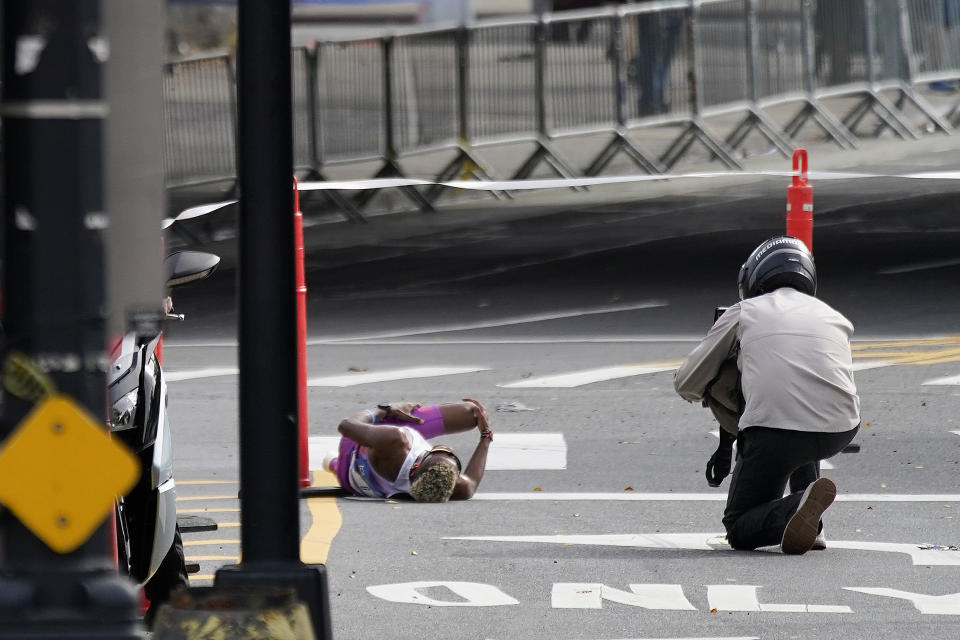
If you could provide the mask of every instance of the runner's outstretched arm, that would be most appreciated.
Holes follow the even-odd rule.
[[[486,412],[478,402],[466,398],[464,403],[472,403],[477,410],[477,421],[475,426],[480,430],[480,439],[465,470],[461,474],[450,500],[466,500],[473,496],[483,477],[486,463],[487,453],[492,442],[493,435],[488,422]]]

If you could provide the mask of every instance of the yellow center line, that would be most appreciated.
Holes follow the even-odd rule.
[[[218,500],[231,499],[236,500],[239,498],[235,495],[225,495],[203,496],[181,496],[177,495],[177,501],[193,501],[214,500]]]
[[[192,574],[188,577],[190,581],[211,580],[215,579],[215,574]]]
[[[904,356],[908,356],[921,354],[928,355],[936,352],[931,350],[908,350],[886,349],[873,351],[853,353],[853,357],[856,359],[881,358],[894,358]]]
[[[960,350],[949,350],[941,352],[928,354],[926,357],[918,357],[907,359],[897,364],[906,364],[923,365],[947,363],[960,361]]]
[[[926,345],[931,346],[960,344],[960,336],[947,336],[938,338],[922,338],[906,340],[884,341],[874,341],[854,342],[851,346],[853,350],[870,349],[880,347],[899,347],[922,346]]]
[[[209,480],[195,479],[193,480],[177,480],[175,484],[182,485],[217,485],[238,484],[238,481],[232,480]]]
[[[188,562],[217,561],[225,561],[240,562],[240,555],[207,555],[205,556],[186,556],[185,559]]]
[[[951,348],[949,349],[944,349],[925,351],[914,351],[890,352],[885,356],[896,364],[930,364],[933,359],[939,362],[947,362],[960,357],[960,348]]]
[[[224,544],[240,544],[240,539],[211,539],[209,540],[191,540],[182,542],[184,547],[199,546],[226,545]]]
[[[679,368],[683,364],[684,360],[669,360],[667,361],[646,362],[640,363],[631,363],[624,366],[633,366],[656,367],[668,367]]]
[[[342,518],[334,497],[313,497],[307,499],[307,504],[311,514],[312,521],[311,526],[302,540],[300,550],[301,561],[307,564],[325,564],[333,540],[342,525]],[[313,486],[339,486],[335,475],[327,471],[312,471]]]
[[[236,508],[205,508],[183,509],[178,509],[177,512],[182,514],[185,513],[208,513],[219,512],[223,513],[230,512],[240,512],[240,508],[238,507]]]
[[[960,343],[960,336],[948,336],[937,338],[925,338],[896,341],[881,341],[856,343],[852,345],[854,359],[884,359],[895,365],[924,365],[946,363],[960,361],[960,347],[956,346]]]

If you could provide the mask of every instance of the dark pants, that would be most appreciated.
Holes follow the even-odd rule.
[[[738,458],[732,477],[723,522],[726,529],[728,542],[734,549],[749,550],[764,546],[780,544],[786,524],[798,508],[803,492],[809,484],[819,477],[819,461],[839,453],[856,436],[859,426],[845,432],[835,433],[807,432],[759,427],[750,427],[741,431],[738,437]],[[789,481],[790,494],[783,495]]]

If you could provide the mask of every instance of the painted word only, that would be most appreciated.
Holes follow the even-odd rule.
[[[653,610],[692,611],[698,610],[687,598],[680,584],[628,584],[628,591],[599,583],[580,583],[566,582],[552,584],[551,607],[558,609],[603,609],[603,601]],[[518,605],[519,601],[493,585],[473,582],[443,581],[419,581],[370,586],[366,590],[373,596],[390,602],[438,607],[486,607]],[[852,609],[847,605],[792,603],[761,603],[758,594],[759,585],[705,585],[709,610],[730,612],[853,613]],[[848,591],[908,601],[922,614],[949,615],[960,615],[960,593],[941,595],[930,595],[888,588],[862,587],[842,587]],[[456,598],[442,598],[437,592],[445,589]]]

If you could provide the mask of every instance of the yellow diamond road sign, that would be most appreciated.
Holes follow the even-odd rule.
[[[124,494],[133,486],[138,474],[138,461],[122,444],[111,439],[101,421],[97,421],[70,397],[57,394],[42,400],[0,446],[0,501],[28,528],[54,551],[68,553],[83,544],[103,521],[112,507],[116,496]]]

